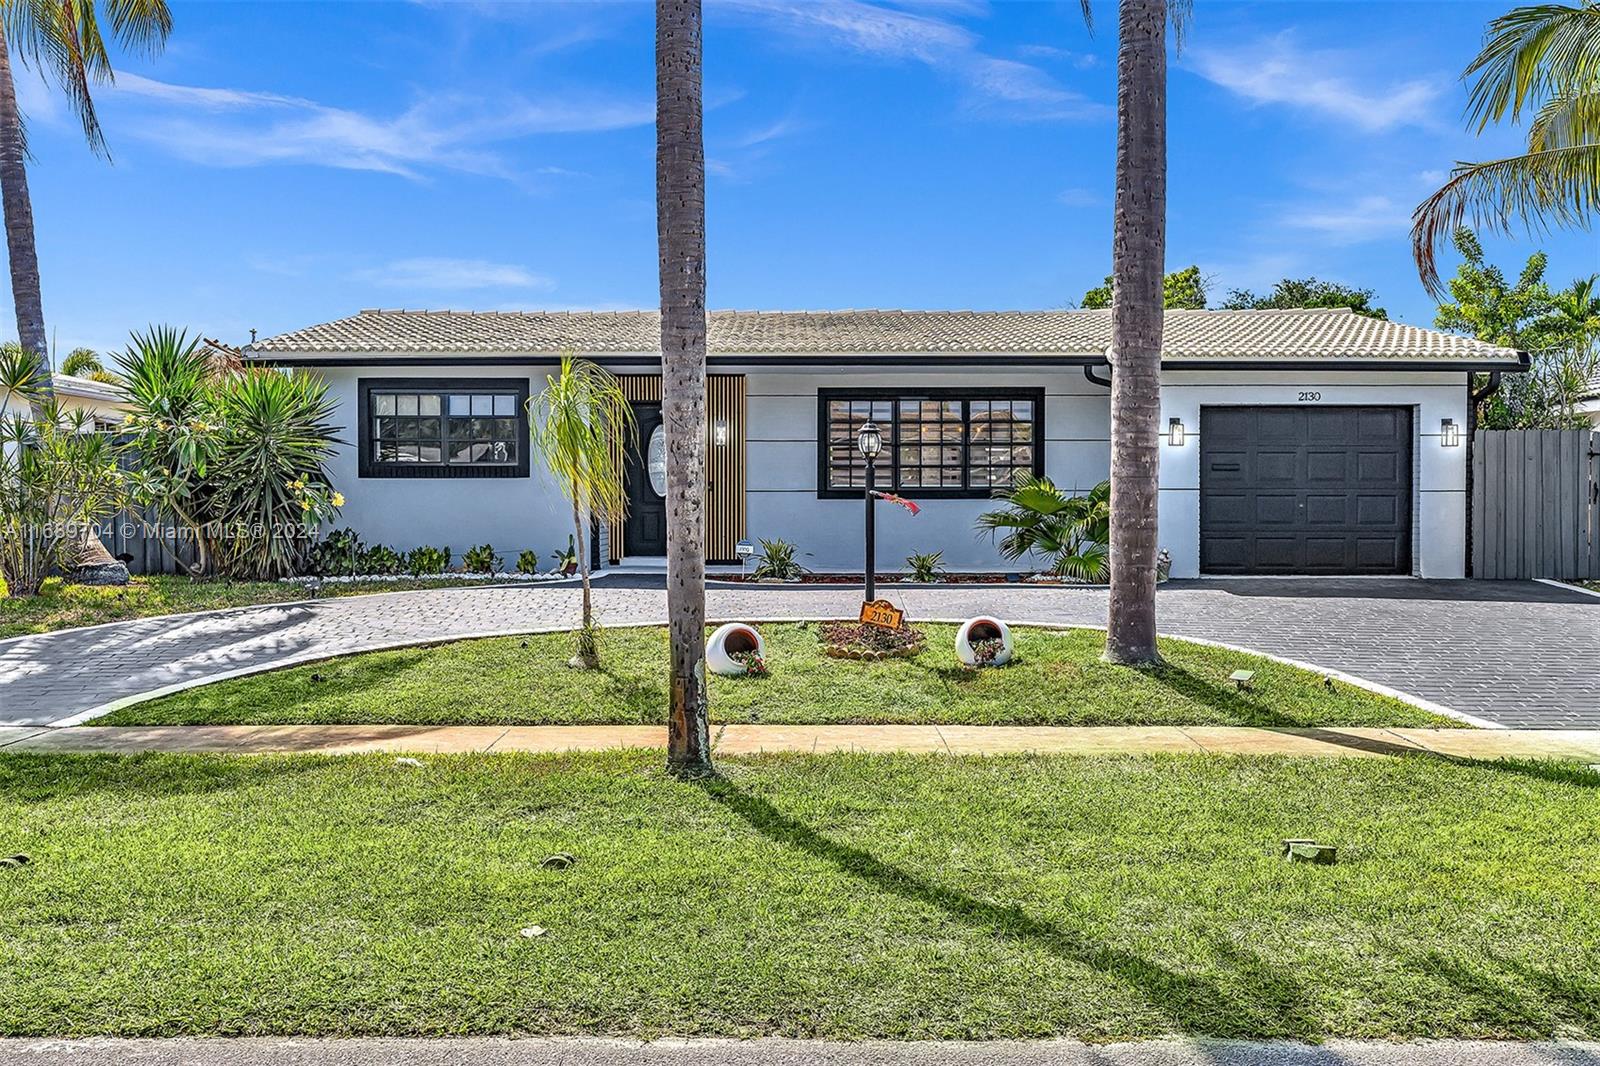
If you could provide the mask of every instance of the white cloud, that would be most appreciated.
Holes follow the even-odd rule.
[[[1284,225],[1320,233],[1326,242],[1333,244],[1353,244],[1408,231],[1411,225],[1410,208],[1386,195],[1374,194],[1362,196],[1346,204],[1319,203],[1292,209],[1282,217]]]
[[[1090,189],[1079,187],[1062,190],[1056,198],[1059,203],[1069,207],[1087,207],[1101,205],[1104,201],[1102,196]]]
[[[1289,31],[1233,49],[1194,45],[1187,54],[1187,66],[1200,76],[1258,105],[1279,104],[1316,112],[1372,133],[1404,126],[1437,126],[1434,107],[1449,87],[1445,80],[1415,79],[1396,82],[1352,69],[1352,57],[1345,52],[1304,49]],[[1396,56],[1396,69],[1404,69],[1404,61]]]
[[[1018,47],[1018,54],[1032,58],[1051,59],[1069,63],[1078,70],[1086,70],[1098,67],[1101,63],[1100,57],[1093,53],[1078,52],[1052,45],[1040,44],[1027,44]]]
[[[548,289],[553,287],[553,281],[520,265],[481,260],[438,257],[414,257],[392,261],[380,267],[361,270],[352,275],[352,279],[382,286],[419,291],[456,291],[523,288]]]
[[[1112,109],[1063,86],[1043,70],[1019,61],[995,57],[984,52],[976,35],[951,21],[928,14],[883,7],[857,0],[719,0],[718,7],[765,19],[797,37],[819,37],[836,46],[868,55],[919,62],[959,81],[967,88],[975,108],[997,110],[1006,116],[1021,119],[1105,119],[1113,114]]]
[[[189,161],[219,166],[246,166],[279,163],[379,171],[417,178],[427,169],[440,168],[511,177],[510,169],[489,146],[524,135],[602,131],[648,124],[654,119],[653,103],[599,98],[533,101],[517,98],[486,100],[445,93],[424,97],[395,116],[376,116],[277,93],[178,85],[130,74],[119,75],[112,99],[140,110],[129,121],[117,123],[119,131],[153,143]]]

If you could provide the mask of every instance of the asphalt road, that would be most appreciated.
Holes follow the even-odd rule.
[[[196,1040],[50,1040],[0,1039],[0,1066],[36,1066],[66,1062],[79,1066],[605,1066],[1017,1066],[1592,1066],[1600,1066],[1600,1043],[1428,1041],[1421,1042],[1333,1041],[1318,1046],[1295,1043],[1167,1040],[1091,1046],[1073,1041],[947,1043],[840,1043],[794,1040],[636,1042],[582,1039],[309,1040],[260,1038]]]

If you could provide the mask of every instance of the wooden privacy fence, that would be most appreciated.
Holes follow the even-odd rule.
[[[1490,579],[1600,579],[1600,433],[1588,430],[1512,430],[1477,432],[1472,452],[1471,560],[1473,577]]]

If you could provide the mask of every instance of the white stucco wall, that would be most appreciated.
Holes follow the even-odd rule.
[[[860,500],[817,498],[817,394],[820,387],[1018,387],[1045,389],[1045,470],[1059,485],[1081,492],[1107,477],[1110,462],[1108,391],[1086,380],[1080,367],[992,372],[911,366],[883,371],[851,366],[773,369],[719,365],[717,372],[747,374],[747,526],[749,538],[781,538],[796,542],[812,569],[860,570],[863,508]],[[1213,404],[1403,405],[1414,409],[1413,567],[1423,577],[1460,577],[1464,568],[1466,447],[1441,448],[1439,422],[1449,417],[1464,427],[1467,415],[1464,373],[1353,373],[1328,370],[1280,372],[1175,371],[1163,375],[1163,420],[1181,417],[1189,433],[1182,448],[1162,444],[1160,540],[1173,556],[1175,577],[1198,576],[1200,407]],[[491,542],[510,564],[524,547],[547,554],[566,543],[571,517],[558,491],[535,462],[528,479],[360,479],[356,443],[357,380],[363,377],[523,378],[535,393],[554,364],[479,366],[438,364],[324,369],[348,443],[329,467],[335,484],[348,498],[340,524],[351,526],[367,540],[406,550],[421,544],[449,545],[457,558],[472,544]],[[991,501],[929,499],[918,517],[892,506],[878,507],[878,567],[897,570],[910,552],[941,550],[952,569],[1011,569],[973,525]]]
[[[864,504],[858,499],[818,499],[818,390],[824,388],[928,387],[1041,388],[1045,390],[1045,470],[1061,487],[1082,491],[1105,479],[1109,468],[1109,411],[1107,390],[1086,381],[1080,368],[984,373],[967,370],[910,367],[874,372],[845,367],[752,372],[747,375],[747,524],[750,538],[788,539],[810,555],[802,561],[811,569],[860,571],[862,565]],[[884,571],[901,568],[910,552],[943,550],[945,564],[952,569],[1017,569],[1002,559],[987,536],[980,536],[974,525],[979,514],[996,506],[985,499],[926,499],[916,517],[899,507],[880,504],[877,516],[877,566]]]
[[[1183,447],[1162,446],[1159,525],[1161,542],[1172,554],[1174,577],[1198,576],[1200,409],[1202,405],[1405,405],[1413,409],[1413,570],[1423,577],[1451,578],[1463,576],[1467,500],[1465,490],[1467,445],[1449,448],[1440,446],[1440,421],[1452,418],[1465,432],[1467,404],[1464,373],[1358,373],[1331,371],[1255,372],[1180,371],[1163,374],[1162,426],[1173,416],[1182,419],[1188,432]]]
[[[327,368],[306,372],[319,374],[328,384],[331,397],[339,404],[334,421],[348,446],[340,449],[328,467],[333,484],[347,499],[336,526],[353,528],[368,544],[382,543],[403,551],[422,545],[449,546],[457,564],[466,548],[490,542],[511,568],[522,549],[536,550],[546,566],[551,552],[565,547],[572,528],[570,508],[536,460],[527,478],[360,478],[357,447],[358,379],[384,377],[502,378],[529,382],[530,395],[536,395],[554,364],[531,366],[470,366],[430,365],[358,368]]]

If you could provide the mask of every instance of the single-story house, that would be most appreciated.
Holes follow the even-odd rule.
[[[58,404],[64,413],[83,412],[89,425],[96,430],[110,430],[120,424],[130,406],[126,391],[117,384],[57,372],[51,375],[52,388]],[[13,409],[20,410],[27,406],[12,398],[0,398],[0,415],[10,414]]]
[[[1597,371],[1593,377],[1589,380],[1586,392],[1580,398],[1578,405],[1579,411],[1586,415],[1591,425],[1596,429],[1600,429],[1600,371]]]
[[[739,541],[778,537],[796,543],[812,568],[861,571],[864,464],[854,442],[867,417],[885,429],[877,484],[921,503],[921,514],[883,506],[877,524],[879,569],[895,569],[909,552],[940,550],[951,569],[1010,570],[974,522],[1018,470],[1037,472],[1080,492],[1109,477],[1109,310],[1012,312],[852,310],[825,312],[712,311],[708,316],[708,557],[733,564]],[[1446,578],[1464,575],[1469,374],[1525,369],[1526,355],[1475,340],[1334,309],[1167,312],[1162,382],[1160,536],[1178,578],[1208,574],[1406,574]],[[634,406],[640,435],[625,457],[632,513],[616,527],[595,530],[589,550],[602,566],[660,558],[665,550],[658,315],[652,312],[493,313],[369,310],[261,340],[243,353],[252,362],[317,371],[339,404],[346,443],[331,464],[332,479],[348,499],[342,518],[367,540],[396,546],[492,544],[509,559],[525,547],[547,554],[567,544],[571,510],[529,454],[526,404],[568,351],[617,373]]]

